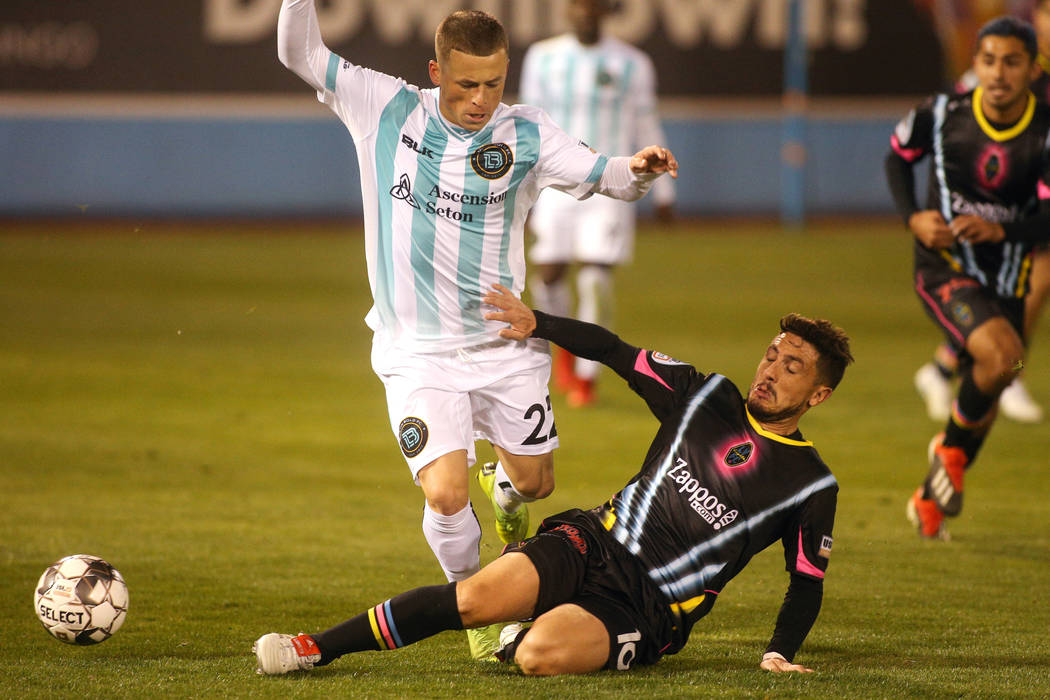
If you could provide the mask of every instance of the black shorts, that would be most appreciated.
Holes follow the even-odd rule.
[[[503,552],[522,552],[529,557],[539,573],[540,584],[534,618],[564,603],[576,604],[596,617],[605,625],[609,635],[610,652],[604,668],[612,670],[628,670],[632,664],[651,665],[672,648],[676,618],[671,611],[671,603],[658,589],[635,558],[610,536],[593,513],[574,509],[545,519],[534,537],[508,546]]]
[[[987,320],[999,317],[1005,318],[1023,340],[1024,299],[1020,298],[1002,298],[973,278],[946,270],[928,266],[917,266],[915,273],[915,288],[926,313],[942,331],[948,341],[962,358],[968,358],[965,349],[966,340],[973,331]]]

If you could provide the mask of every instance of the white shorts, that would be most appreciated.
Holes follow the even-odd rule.
[[[424,354],[393,350],[379,342],[373,342],[372,367],[385,386],[390,423],[416,484],[419,470],[442,455],[458,450],[467,450],[468,467],[476,462],[474,441],[487,440],[512,454],[533,455],[549,453],[559,445],[547,386],[550,373],[550,352],[546,340],[530,339],[523,342],[501,340],[453,351]]]
[[[530,260],[537,264],[580,262],[609,265],[618,265],[630,262],[633,255],[635,222],[634,204],[598,195],[579,201],[564,193],[549,189],[542,191],[532,210],[529,221],[530,229],[537,238],[530,250]]]

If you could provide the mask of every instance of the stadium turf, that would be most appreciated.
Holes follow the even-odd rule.
[[[828,317],[852,334],[857,359],[835,396],[801,423],[840,480],[839,510],[822,614],[797,659],[817,674],[772,676],[757,668],[788,581],[779,547],[769,549],[727,587],[684,651],[649,669],[576,678],[528,679],[468,659],[463,633],[447,633],[400,651],[357,655],[302,677],[256,677],[250,643],[262,633],[316,631],[410,587],[441,582],[441,574],[419,531],[421,501],[389,431],[382,391],[367,362],[371,336],[361,320],[369,305],[362,240],[355,225],[0,224],[0,626],[0,693],[7,697],[287,697],[1044,697],[1050,687],[1050,651],[1047,646],[1050,551],[1050,425],[1022,426],[1000,420],[968,480],[965,512],[950,524],[952,543],[921,543],[903,517],[906,498],[923,476],[926,443],[939,426],[928,420],[910,382],[939,339],[910,289],[910,241],[895,222],[839,220],[787,234],[767,224],[681,223],[667,230],[642,229],[635,264],[618,272],[618,330],[625,339],[722,373],[745,387],[780,315],[789,311]],[[534,507],[534,520],[567,507],[597,505],[635,473],[656,423],[616,377],[605,375],[596,407],[573,411],[555,397],[560,437],[555,495]],[[104,556],[122,572],[131,590],[128,620],[117,636],[99,646],[76,649],[48,637],[30,605],[37,577],[55,558],[81,552]],[[1050,319],[1034,343],[1028,379],[1032,393],[1050,405]],[[483,561],[498,553],[490,511],[479,491],[474,498],[485,529]]]

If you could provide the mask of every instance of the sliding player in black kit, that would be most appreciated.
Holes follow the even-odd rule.
[[[500,335],[513,341],[532,336],[549,339],[578,356],[600,361],[616,371],[646,402],[661,425],[638,474],[607,503],[589,511],[574,509],[545,519],[535,536],[507,547],[502,556],[465,581],[410,590],[324,632],[311,635],[264,634],[255,644],[259,673],[278,674],[314,668],[350,652],[398,648],[446,630],[477,627],[503,621],[534,620],[530,627],[507,626],[497,657],[531,676],[579,673],[653,663],[682,649],[695,622],[710,610],[721,590],[757,553],[780,540],[791,582],[760,666],[772,672],[811,670],[791,662],[819,613],[824,575],[830,554],[838,483],[797,426],[802,413],[828,399],[852,359],[847,336],[832,324],[792,314],[781,319],[781,330],[765,351],[745,400],[732,382],[718,374],[704,374],[661,353],[638,349],[599,326],[531,311],[507,290],[499,286],[482,300],[500,310],[485,316],[511,324]]]

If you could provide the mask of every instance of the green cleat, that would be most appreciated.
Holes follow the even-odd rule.
[[[466,630],[471,655],[474,660],[481,661],[499,661],[495,655],[500,648],[500,635],[503,628],[503,622],[484,627]]]
[[[526,538],[529,527],[529,516],[527,506],[522,503],[514,512],[507,512],[497,502],[494,497],[495,463],[487,463],[482,466],[477,475],[477,479],[483,491],[491,502],[495,512],[497,534],[504,543],[508,544],[521,541]]]

